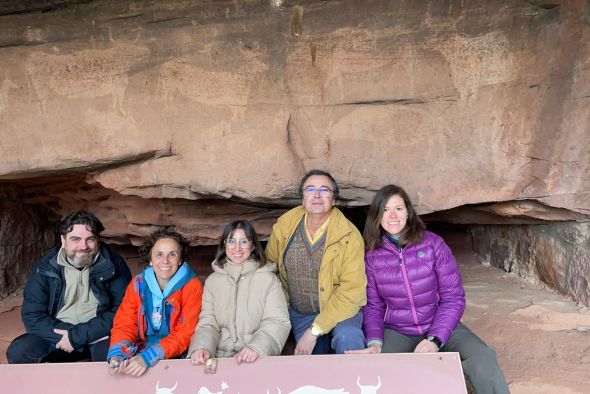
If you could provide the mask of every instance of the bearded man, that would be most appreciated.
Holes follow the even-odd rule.
[[[25,287],[22,310],[22,318],[27,332],[16,338],[9,346],[6,354],[9,363],[71,362],[86,359],[94,361],[106,361],[109,345],[109,336],[116,310],[120,304],[127,286],[131,279],[130,271],[123,257],[113,251],[100,241],[99,234],[105,229],[99,219],[91,213],[84,211],[77,211],[64,218],[59,225],[61,245],[54,248],[38,262],[32,271]]]

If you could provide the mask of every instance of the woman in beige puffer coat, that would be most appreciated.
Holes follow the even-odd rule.
[[[258,357],[280,355],[291,328],[286,300],[279,280],[276,274],[277,266],[273,263],[266,263],[263,250],[252,226],[248,221],[240,220],[228,224],[225,228],[218,247],[216,258],[212,264],[213,272],[205,281],[201,314],[189,347],[188,354],[194,364],[200,364],[212,357],[235,357],[238,363],[245,362],[254,362]]]

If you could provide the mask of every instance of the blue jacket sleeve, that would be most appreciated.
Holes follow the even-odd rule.
[[[50,278],[39,273],[38,264],[31,273],[24,290],[23,303],[21,314],[27,333],[36,335],[46,340],[51,343],[56,343],[63,337],[53,332],[54,328],[64,329],[68,329],[72,327],[70,324],[57,320],[50,315],[50,304],[55,301],[51,298],[55,296],[56,290],[50,287],[60,285],[62,279],[56,278]]]

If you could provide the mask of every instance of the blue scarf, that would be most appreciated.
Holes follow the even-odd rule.
[[[169,335],[170,327],[170,322],[171,306],[166,300],[171,294],[180,289],[189,281],[196,276],[189,266],[188,263],[184,262],[170,280],[163,291],[160,289],[154,272],[152,267],[148,267],[142,274],[147,285],[142,290],[143,311],[146,317],[147,323],[147,343],[156,343],[162,338]]]

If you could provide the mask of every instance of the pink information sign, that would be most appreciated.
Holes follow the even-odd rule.
[[[20,393],[65,394],[69,393],[102,394],[270,394],[405,394],[413,393],[467,394],[458,353],[435,353],[429,354],[332,355],[320,356],[284,356],[263,358],[252,364],[237,364],[234,359],[219,359],[216,374],[204,374],[204,366],[195,366],[188,360],[163,360],[141,377],[113,376],[108,375],[106,363],[81,363],[26,365],[0,365],[0,386],[3,393]]]

